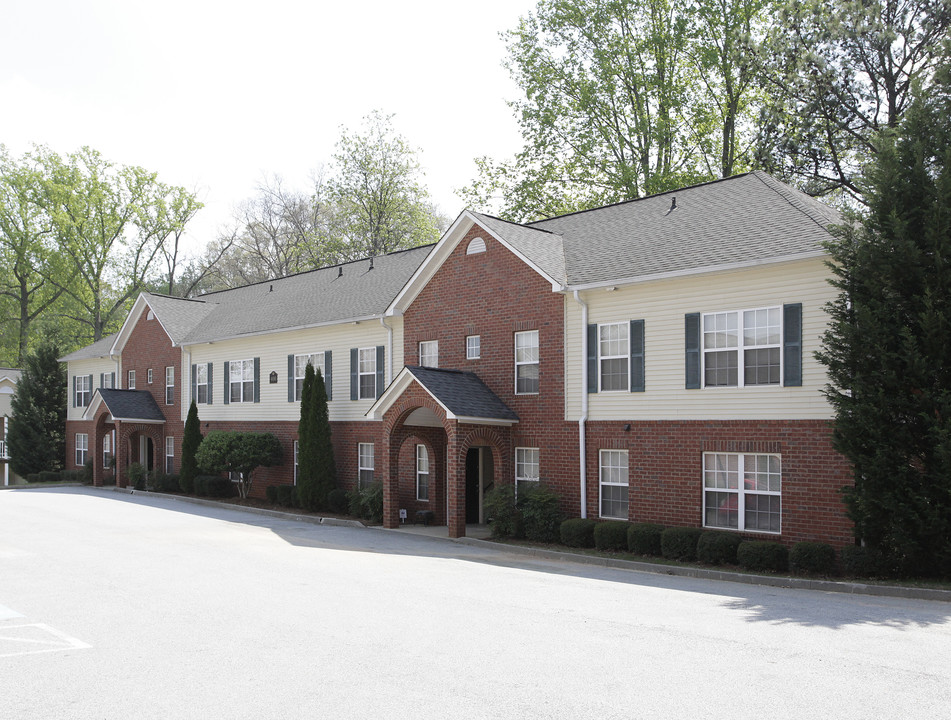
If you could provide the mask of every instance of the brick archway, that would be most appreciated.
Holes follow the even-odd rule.
[[[116,483],[118,487],[127,487],[128,483],[127,467],[131,462],[131,458],[136,456],[131,444],[133,438],[142,437],[147,437],[152,440],[155,457],[159,457],[162,450],[163,424],[159,423],[141,423],[117,421],[115,457],[115,463]]]

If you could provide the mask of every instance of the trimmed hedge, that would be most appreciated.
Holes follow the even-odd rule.
[[[733,533],[709,530],[701,533],[697,546],[697,558],[700,562],[715,565],[737,565],[737,548],[743,540],[742,537]]]
[[[235,485],[229,478],[225,477],[210,475],[200,475],[195,478],[195,492],[197,495],[215,498],[229,498],[237,495],[237,489]]]
[[[852,545],[843,547],[840,554],[843,570],[846,575],[852,577],[869,577],[880,576],[884,574],[884,563],[881,554],[877,551],[869,547]]]
[[[524,535],[528,540],[545,543],[554,543],[558,541],[560,533],[560,527],[564,517],[560,504],[560,497],[552,490],[543,484],[539,484],[535,487],[522,493],[516,504],[521,513],[522,528]]]
[[[296,486],[288,485],[278,485],[276,488],[276,501],[279,506],[292,508],[299,507],[299,498]]]
[[[742,541],[739,546],[737,552],[738,563],[745,569],[756,571],[763,571],[786,572],[788,568],[788,549],[782,543],[767,541]]]
[[[835,550],[830,544],[815,542],[799,542],[794,544],[790,550],[788,559],[790,571],[796,573],[812,573],[826,575],[836,574],[836,555]]]
[[[594,536],[595,528],[598,523],[592,519],[575,518],[562,521],[559,531],[561,543],[569,547],[587,548],[591,548],[595,547],[595,541]]]
[[[609,551],[623,551],[627,550],[627,541],[628,533],[631,523],[624,521],[606,521],[597,523],[594,529],[594,540],[595,546],[598,550]]]
[[[56,471],[42,471],[38,473],[38,482],[57,482],[61,480],[61,476],[60,472]]]
[[[661,554],[668,559],[687,561],[694,561],[697,557],[697,548],[700,537],[703,531],[699,528],[691,527],[671,527],[664,530],[661,534]]]
[[[636,554],[657,556],[661,555],[661,534],[666,529],[663,525],[648,523],[632,523],[628,529],[627,546],[629,551]]]
[[[62,480],[66,482],[86,482],[84,469],[74,469],[72,470],[63,470],[60,474]]]
[[[167,474],[163,472],[156,472],[153,477],[151,485],[153,490],[160,492],[179,492],[180,488],[179,475],[175,474]]]

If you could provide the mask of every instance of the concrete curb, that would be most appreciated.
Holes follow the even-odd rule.
[[[526,547],[470,538],[442,538],[425,535],[418,536],[436,541],[450,542],[542,559],[665,575],[730,582],[751,585],[831,592],[846,594],[876,596],[944,602],[951,602],[951,590],[860,583],[779,576],[766,576],[695,567],[675,566],[585,555],[542,548]],[[181,502],[233,510],[305,523],[371,529],[384,529],[373,526],[369,527],[358,521],[309,515],[302,515],[258,508],[222,503],[212,500],[167,494],[110,487],[102,490],[172,499]]]

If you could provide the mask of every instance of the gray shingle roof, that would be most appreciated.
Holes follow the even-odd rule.
[[[563,243],[566,282],[571,285],[616,281],[775,258],[821,251],[821,244],[830,238],[826,226],[843,221],[837,211],[757,170],[738,176],[592,210],[584,211],[521,226],[481,216],[483,221],[541,267],[555,267],[557,238]],[[524,229],[548,230],[550,241],[541,240],[541,236],[523,233]]]
[[[450,411],[457,416],[518,422],[518,416],[491,390],[473,373],[464,371],[407,366],[406,370]]]
[[[216,305],[201,300],[181,298],[149,293],[143,293],[163,327],[169,335],[173,343],[178,344],[206,317],[215,309]]]
[[[108,357],[116,338],[116,334],[112,334],[100,340],[60,358],[59,361],[63,362]]]
[[[124,420],[166,421],[166,419],[150,392],[143,390],[98,389],[96,392],[100,394],[111,415],[116,419]]]
[[[483,225],[503,238],[556,282],[564,284],[567,280],[563,237],[548,230],[543,230],[513,223],[481,213],[472,213]]]
[[[13,382],[18,382],[22,376],[23,371],[19,369],[9,368],[4,368],[0,367],[0,378],[9,377]]]

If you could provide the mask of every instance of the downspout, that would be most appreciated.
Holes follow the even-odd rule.
[[[387,331],[387,368],[386,385],[388,386],[392,382],[393,374],[393,328],[386,324],[385,317],[381,314],[380,319],[381,324]]]
[[[582,310],[581,321],[581,350],[581,415],[578,422],[579,426],[579,450],[580,506],[580,512],[581,518],[587,518],[587,511],[586,494],[587,490],[586,469],[586,423],[588,412],[588,394],[587,390],[588,378],[588,368],[587,359],[588,355],[587,340],[588,306],[581,298],[578,290],[574,290],[573,295],[576,302],[580,305]]]
[[[182,384],[185,389],[183,396],[185,401],[181,403],[182,407],[181,410],[186,414],[190,410],[190,406],[193,399],[191,395],[192,388],[191,377],[191,355],[190,350],[183,348],[184,360],[182,370]]]

